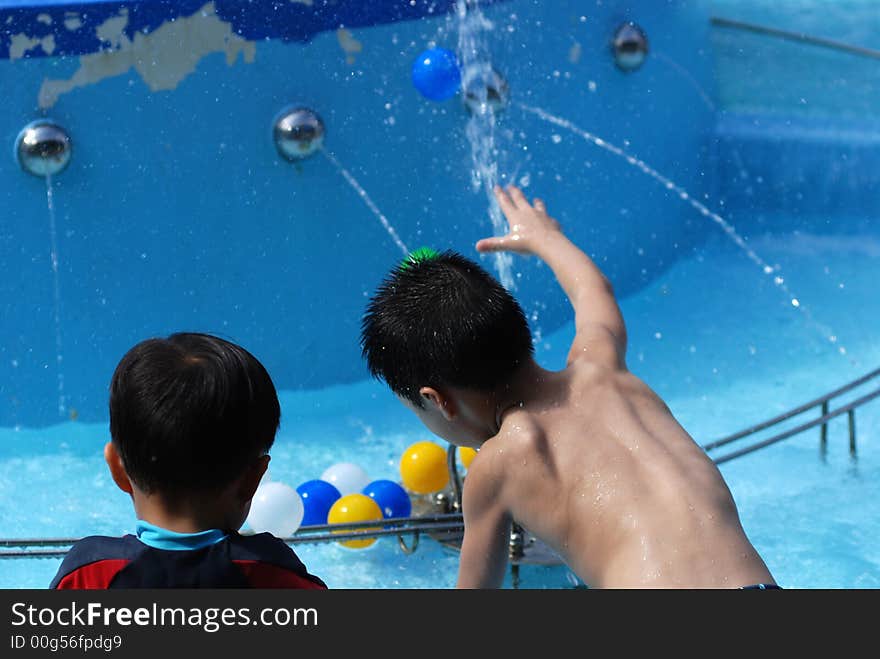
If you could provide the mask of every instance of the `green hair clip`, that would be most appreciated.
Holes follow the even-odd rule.
[[[419,263],[433,259],[439,256],[439,252],[429,247],[420,247],[410,252],[401,262],[399,266],[400,269],[405,269]]]

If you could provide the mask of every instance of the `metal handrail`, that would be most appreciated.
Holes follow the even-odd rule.
[[[705,445],[702,447],[707,451],[732,442],[787,420],[849,391],[871,380],[880,376],[880,368],[869,373],[837,389],[770,419]]]
[[[880,396],[880,388],[873,392],[846,405],[811,421],[757,443],[751,446],[714,459],[715,463],[719,464],[741,456],[803,432],[820,424],[825,425],[827,421],[846,412],[851,412],[858,407],[871,400]],[[851,454],[855,454],[853,442],[851,440]]]
[[[395,536],[445,533],[462,532],[464,528],[462,514],[440,514],[415,517],[393,518],[372,521],[303,526],[292,536],[279,538],[288,544],[306,544],[372,538],[391,535]],[[0,550],[0,558],[28,558],[32,557],[47,558],[63,557],[67,552],[67,547],[75,543],[79,538],[26,538],[22,539],[0,539],[0,547],[10,547],[16,549],[8,550]],[[37,549],[25,549],[29,547],[40,547]],[[49,550],[45,547],[56,547]]]
[[[828,421],[847,412],[849,425],[849,444],[850,454],[856,457],[855,410],[870,401],[880,397],[880,387],[832,410],[830,406],[831,400],[875,379],[880,378],[880,369],[876,369],[826,394],[794,408],[782,414],[715,441],[706,444],[701,447],[708,452],[777,425],[785,421],[818,407],[820,416],[746,447],[713,459],[716,464],[720,464],[799,434],[817,426],[821,426],[820,445],[823,452],[826,450]]]
[[[447,465],[453,492],[453,504],[455,510],[462,511],[462,498],[463,482],[458,470],[456,462],[457,448],[454,444],[450,444],[447,453]]]
[[[769,36],[831,49],[873,59],[880,59],[880,51],[821,37],[766,26],[747,22],[718,17],[713,17],[709,19],[711,24],[721,27],[731,28]]]

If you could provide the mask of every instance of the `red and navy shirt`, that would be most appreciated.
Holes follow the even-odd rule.
[[[309,573],[292,549],[283,541],[268,533],[244,536],[234,532],[222,533],[216,542],[193,549],[167,549],[150,546],[134,535],[118,537],[90,536],[77,541],[67,554],[50,586],[54,589],[169,588],[270,588],[327,589],[326,584],[319,578]]]

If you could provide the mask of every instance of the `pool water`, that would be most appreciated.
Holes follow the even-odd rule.
[[[681,423],[701,445],[803,403],[878,367],[880,346],[874,338],[880,318],[875,289],[880,253],[880,236],[870,234],[868,222],[848,225],[867,227],[850,235],[781,234],[751,237],[749,245],[778,271],[802,305],[796,309],[780,288],[723,235],[693,251],[641,291],[620,301],[630,334],[628,365],[663,397]],[[830,423],[828,453],[820,456],[818,428],[720,466],[738,504],[743,526],[779,583],[788,588],[880,588],[880,409],[879,400],[857,410],[858,453],[855,459],[849,455],[845,416]],[[112,484],[100,450],[109,437],[107,424],[69,422],[42,429],[0,429],[0,535],[4,538],[116,535],[133,531],[134,518],[129,500]],[[269,477],[295,487],[339,461],[357,462],[373,477],[399,480],[398,459],[409,444],[432,437],[380,382],[367,381],[308,392],[281,391],[282,423],[272,454]],[[307,567],[334,588],[449,588],[455,584],[458,554],[425,537],[413,554],[404,554],[393,537],[384,537],[367,549],[350,549],[334,543],[295,547]],[[0,588],[45,588],[61,559],[4,559],[0,565]],[[523,565],[520,588],[568,588],[582,584],[565,568]],[[561,368],[574,330],[570,324],[537,340],[539,362],[549,368]],[[247,337],[231,337],[247,345]]]

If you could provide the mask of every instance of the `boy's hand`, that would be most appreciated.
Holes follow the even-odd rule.
[[[480,252],[510,251],[522,254],[535,254],[548,235],[560,232],[559,223],[548,215],[543,201],[536,198],[531,205],[520,189],[513,185],[508,186],[508,192],[496,185],[493,191],[509,224],[509,233],[504,236],[481,239],[476,244],[476,249]]]
[[[486,238],[478,241],[475,248],[480,252],[507,251],[536,256],[548,264],[565,292],[574,309],[576,335],[569,352],[568,364],[584,358],[616,368],[625,369],[625,356],[627,340],[625,324],[610,283],[589,256],[564,235],[557,221],[548,215],[544,203],[538,198],[530,205],[520,189],[510,184],[506,191],[497,185],[494,191],[499,204],[509,224],[509,233],[503,236]]]

